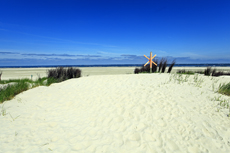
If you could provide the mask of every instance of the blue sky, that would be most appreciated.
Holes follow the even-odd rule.
[[[143,64],[148,61],[143,55],[149,56],[151,51],[159,59],[165,56],[169,61],[175,59],[177,64],[188,63],[230,63],[230,1],[228,0],[156,0],[149,1],[145,0],[137,1],[139,0],[114,0],[73,0],[19,0],[0,0],[0,66],[50,65],[80,65],[103,64]]]

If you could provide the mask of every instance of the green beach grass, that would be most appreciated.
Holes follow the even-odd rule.
[[[5,101],[13,99],[16,95],[31,88],[34,88],[40,86],[49,86],[53,83],[57,83],[73,78],[77,78],[81,77],[81,70],[76,68],[69,67],[67,68],[62,67],[58,67],[55,69],[51,69],[47,71],[47,73],[48,77],[46,77],[40,78],[40,75],[38,75],[38,79],[35,81],[28,79],[18,79],[2,80],[1,79],[0,84],[8,84],[6,87],[0,88],[0,103],[2,103]],[[14,84],[9,84],[7,83],[12,83]]]
[[[218,92],[222,94],[230,96],[230,81],[228,84],[224,84],[220,86]]]
[[[33,81],[29,79],[18,79],[2,80],[1,79],[0,84],[8,84],[7,86],[0,89],[0,103],[3,103],[4,101],[13,99],[16,95],[31,88],[34,88],[40,86],[44,86],[42,85],[48,86],[52,84],[53,83],[58,83],[57,79],[44,77],[42,78],[37,79],[39,80]],[[9,84],[8,83],[15,83],[10,85]],[[47,81],[45,84],[44,81],[47,80]]]

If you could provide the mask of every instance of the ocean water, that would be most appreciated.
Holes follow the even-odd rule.
[[[44,68],[49,67],[61,67],[59,66],[66,67],[140,67],[144,64],[110,64],[106,65],[45,65],[29,66],[0,66],[0,68],[39,68],[46,67]],[[213,63],[209,64],[211,63],[207,64],[175,64],[174,67],[210,67],[208,66],[215,67],[230,67],[230,63],[224,64],[226,63],[222,64],[221,63],[219,64]],[[172,64],[167,64],[167,66],[169,66]]]

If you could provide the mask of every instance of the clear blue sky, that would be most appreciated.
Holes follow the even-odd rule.
[[[66,65],[109,64],[143,64],[148,61],[143,55],[149,56],[151,50],[158,59],[162,57],[167,57],[169,61],[176,58],[176,64],[185,63],[230,63],[230,0],[224,0],[139,0],[103,0],[43,0],[0,0],[0,66],[25,65],[51,65],[62,64]]]

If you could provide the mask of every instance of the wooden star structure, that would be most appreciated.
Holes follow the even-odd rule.
[[[157,67],[157,64],[151,60],[156,56],[156,53],[153,57],[152,54],[152,52],[150,52],[150,58],[149,58],[145,55],[144,55],[149,61],[143,66],[146,66],[149,62],[150,64],[150,73],[152,73],[152,63],[156,65]]]

